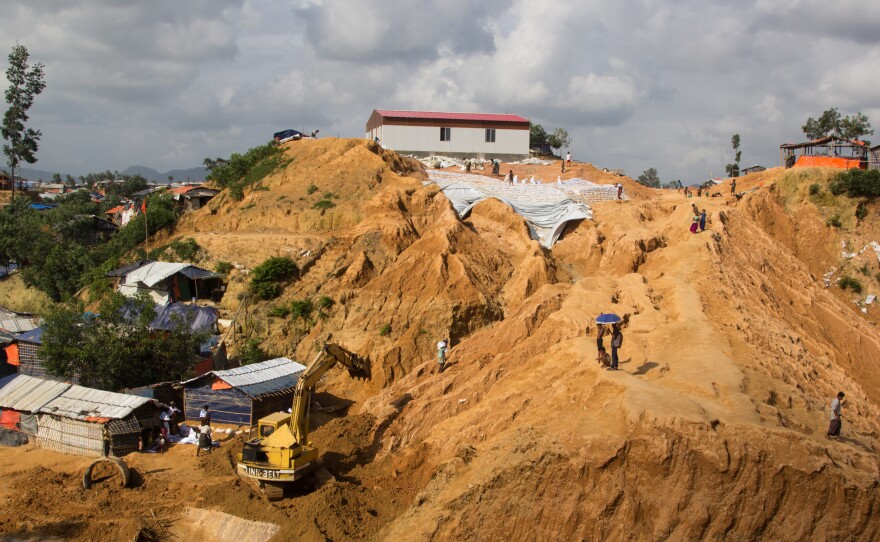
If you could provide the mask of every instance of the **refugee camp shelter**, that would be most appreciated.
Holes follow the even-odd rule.
[[[741,170],[741,174],[744,176],[749,174],[752,173],[756,173],[765,171],[766,169],[765,167],[755,164],[755,165],[745,168]]]
[[[36,412],[43,406],[56,398],[71,387],[69,383],[54,381],[23,375],[15,375],[0,390],[0,426],[8,430],[24,432],[33,438],[37,433],[38,428]]]
[[[183,211],[191,211],[199,209],[205,205],[221,191],[197,185],[191,185],[189,186],[183,186],[171,189],[170,191],[178,206]]]
[[[14,342],[6,347],[7,363],[18,367],[17,373],[50,380],[69,380],[76,384],[80,380],[76,377],[70,378],[60,378],[49,373],[39,352],[42,342],[43,328],[36,328],[30,331],[16,335]]]
[[[125,272],[119,276],[117,291],[126,296],[133,297],[142,291],[148,293],[156,303],[164,305],[170,301],[188,301],[198,299],[211,299],[218,300],[222,296],[223,288],[221,276],[213,272],[200,268],[188,263],[151,262],[144,265]]]
[[[849,140],[834,136],[828,136],[817,140],[801,143],[791,143],[780,145],[780,165],[786,168],[797,167],[829,167],[842,169],[867,168],[868,158],[868,147],[863,141]]]
[[[226,370],[212,371],[184,383],[184,412],[186,420],[198,420],[201,407],[209,404],[212,423],[218,423],[236,425],[252,425],[265,415],[291,408],[294,389],[301,374],[306,367],[287,358],[278,358],[262,362]]]
[[[37,442],[39,446],[64,453],[97,457],[105,454],[105,434],[109,439],[109,453],[118,457],[139,450],[143,434],[149,435],[160,424],[159,415],[164,406],[156,400],[133,395],[116,393],[73,385],[56,397],[39,408],[37,418]]]
[[[870,148],[869,153],[869,161],[868,168],[874,170],[880,170],[880,144]]]
[[[419,156],[439,155],[461,158],[490,158],[508,161],[523,159],[529,156],[530,123],[528,119],[512,114],[460,113],[390,110],[378,109],[373,111],[366,125],[366,138],[373,140],[378,139],[383,146],[401,153]]]
[[[8,363],[8,355],[6,349],[9,346],[14,342],[14,336],[11,334],[0,330],[0,378],[2,378],[11,375],[17,374],[17,366]]]

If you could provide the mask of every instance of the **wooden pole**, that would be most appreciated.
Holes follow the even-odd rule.
[[[143,205],[145,228],[145,245],[147,244],[149,236],[147,217],[146,206],[147,199],[146,195],[144,201]],[[145,248],[146,250],[146,245]]]

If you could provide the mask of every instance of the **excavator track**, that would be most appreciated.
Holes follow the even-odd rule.
[[[262,482],[261,487],[268,500],[272,501],[276,501],[284,499],[284,485],[271,482]]]

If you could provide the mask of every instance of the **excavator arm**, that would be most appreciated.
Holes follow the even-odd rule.
[[[301,375],[294,392],[290,427],[296,443],[301,444],[307,444],[309,425],[309,419],[308,410],[310,399],[315,387],[322,376],[329,370],[338,363],[347,368],[351,377],[369,379],[370,371],[368,361],[356,355],[335,344],[325,343],[320,351]]]

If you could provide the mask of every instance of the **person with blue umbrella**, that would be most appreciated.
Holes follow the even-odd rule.
[[[601,351],[604,350],[603,338],[607,331],[605,325],[612,325],[611,338],[611,363],[610,370],[616,370],[618,362],[617,350],[622,344],[622,334],[619,328],[619,324],[622,320],[618,315],[611,313],[604,313],[597,316],[596,321],[598,325],[597,340],[597,350]]]

